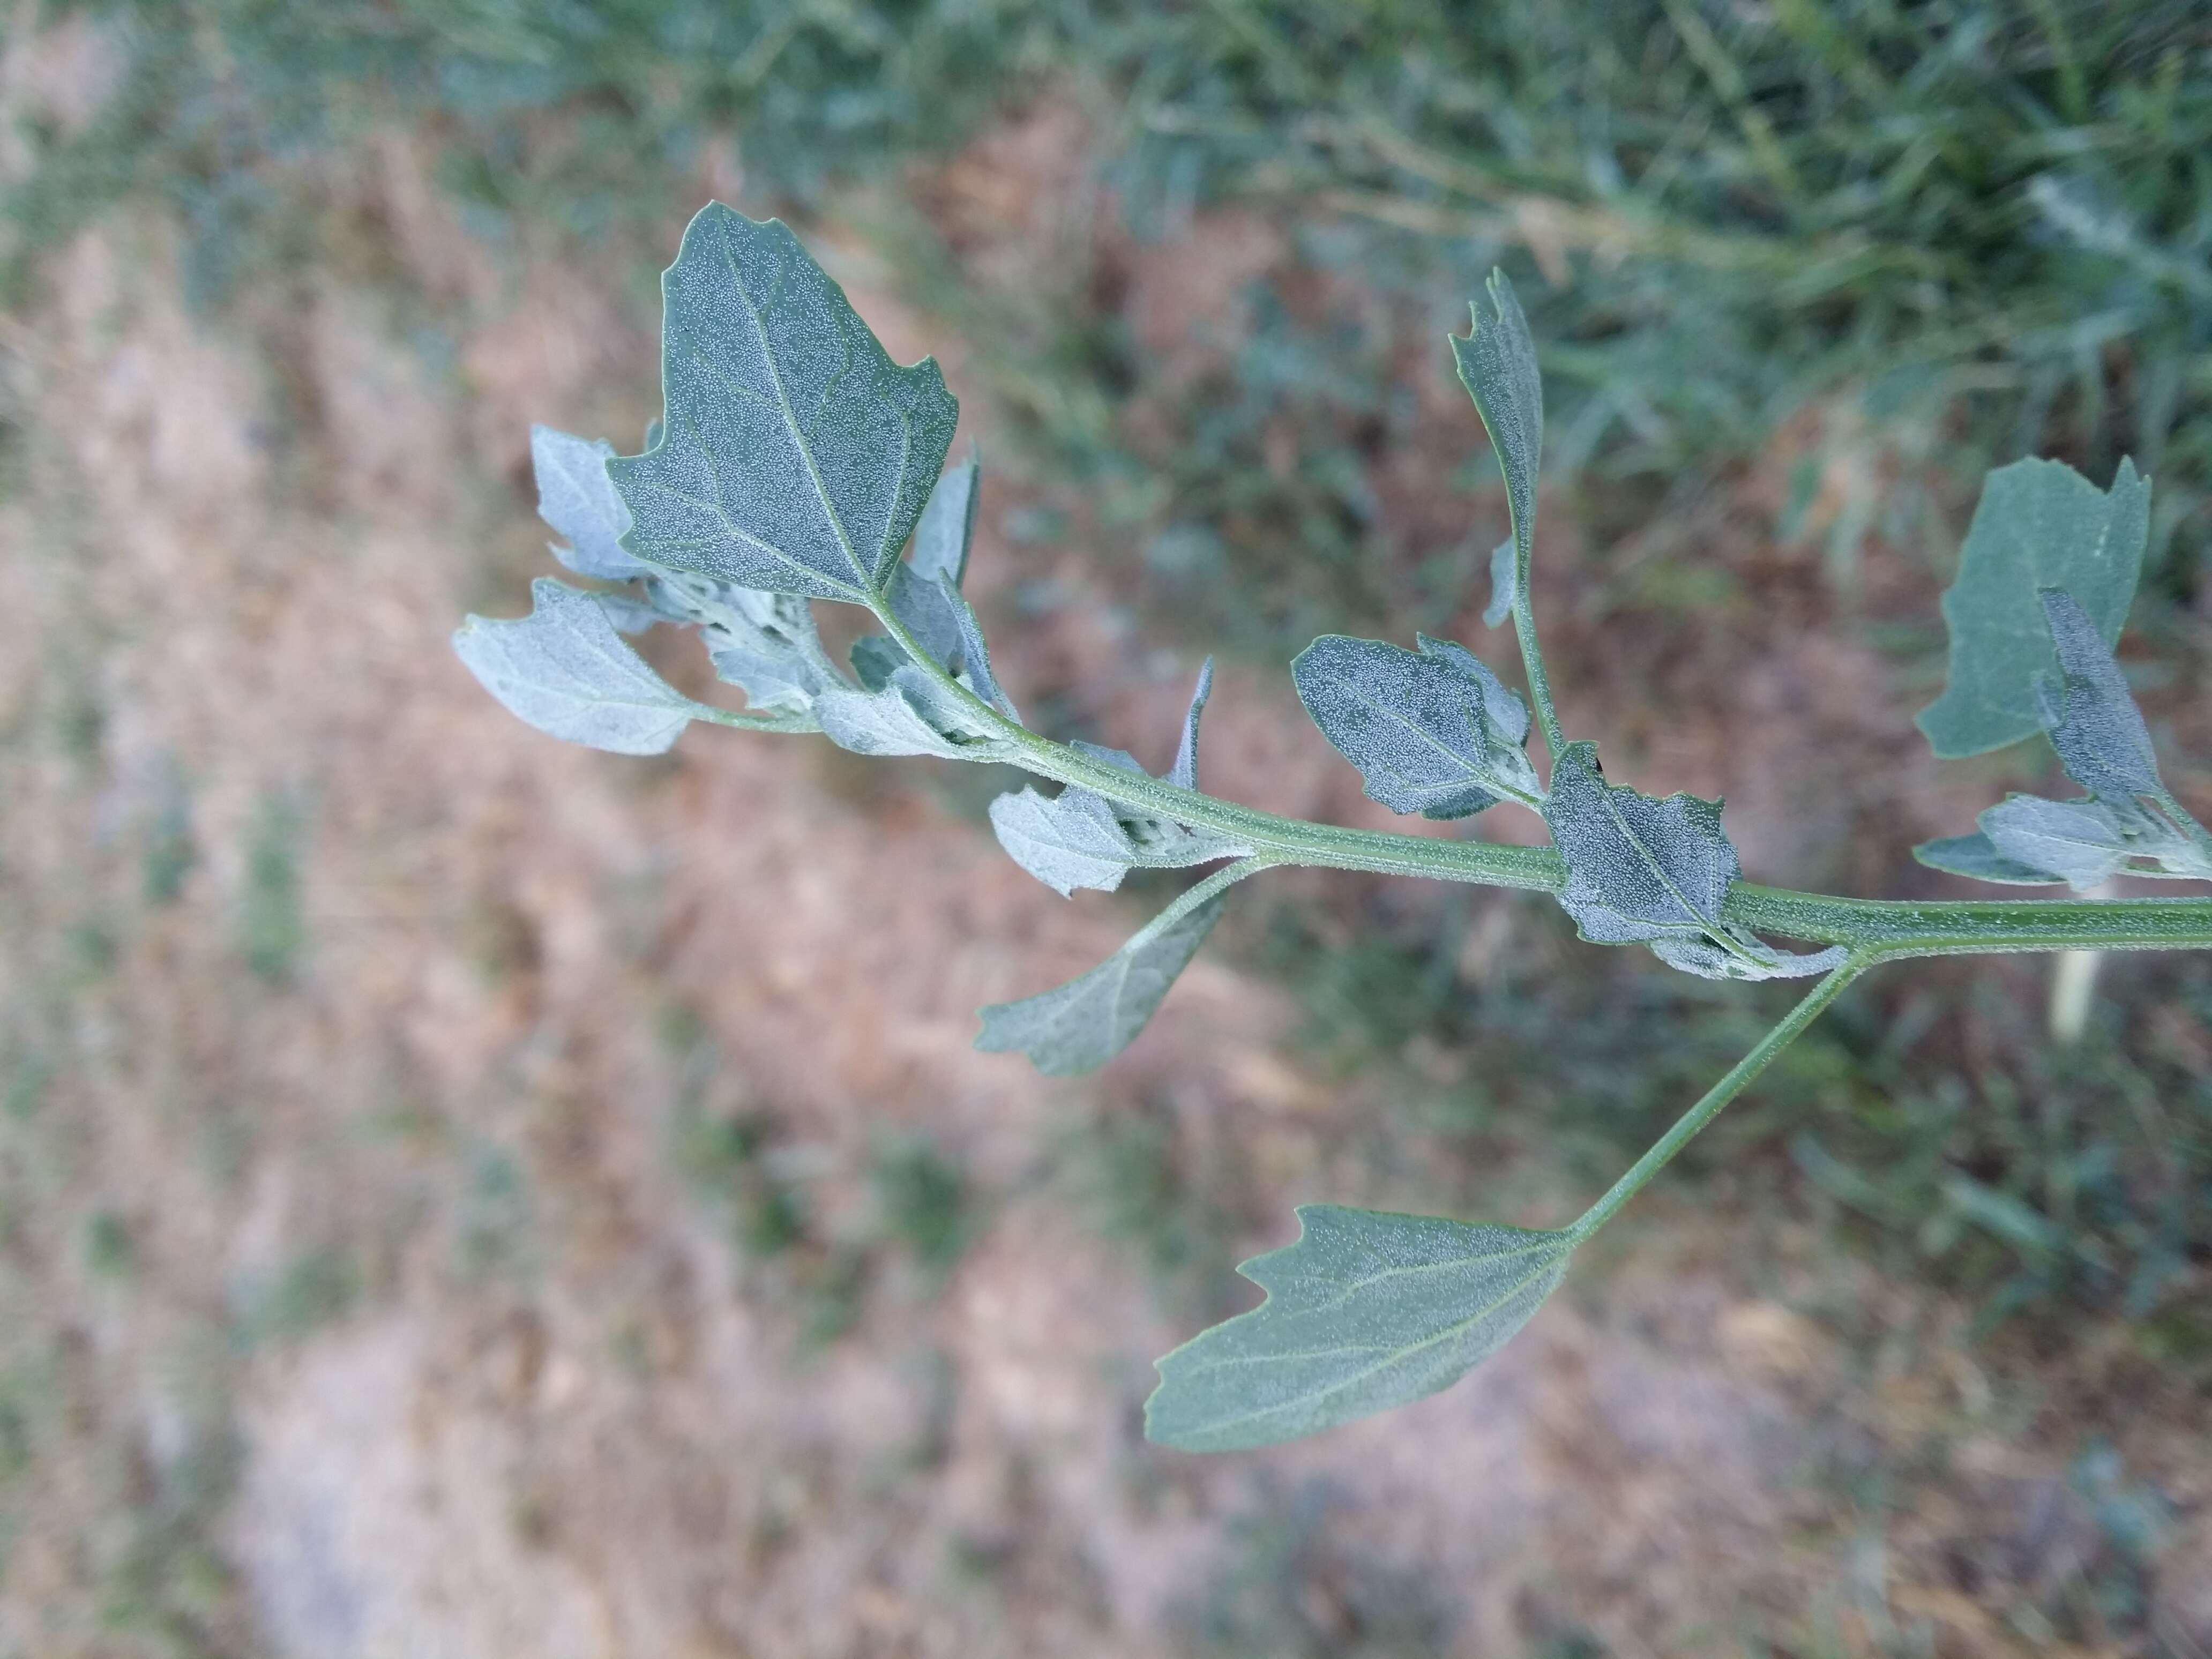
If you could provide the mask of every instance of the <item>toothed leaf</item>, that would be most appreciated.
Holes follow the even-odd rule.
[[[1395,810],[1444,820],[1468,816],[1507,798],[1534,805],[1541,791],[1523,750],[1530,718],[1520,698],[1467,650],[1453,643],[1417,635],[1418,653],[1381,641],[1332,635],[1316,639],[1292,662],[1292,677],[1301,699],[1322,733],[1364,775],[1366,795]]]
[[[1592,744],[1571,743],[1557,759],[1543,811],[1555,844],[1568,865],[1568,880],[1559,896],[1584,939],[1600,943],[1674,941],[1661,956],[1672,965],[1709,977],[1765,978],[1809,974],[1835,965],[1829,953],[1790,957],[1723,921],[1720,916],[1729,888],[1741,873],[1740,860],[1721,826],[1721,804],[1680,793],[1659,799],[1604,781]]]
[[[933,359],[899,368],[788,228],[776,220],[760,223],[714,203],[694,218],[663,281],[665,427],[659,444],[641,456],[612,460],[607,468],[635,521],[623,544],[635,558],[761,590],[862,603],[887,580],[937,479],[957,422],[957,406]]]
[[[639,755],[665,752],[693,718],[715,712],[681,694],[659,678],[619,635],[598,599],[546,578],[532,586],[533,610],[526,617],[507,620],[469,617],[453,638],[455,651],[483,687],[519,718],[550,735],[614,752]]]
[[[2038,590],[2055,586],[2073,596],[2106,647],[2117,641],[2135,592],[2148,535],[2149,486],[2124,459],[2109,491],[2100,490],[2061,462],[2029,459],[1990,472],[1962,550],[1958,576],[1942,600],[1951,642],[1946,690],[1917,720],[1938,757],[1956,757],[1987,751],[2033,734],[2045,723],[2038,683],[2058,666]]]
[[[1268,1292],[1261,1306],[1212,1328],[1157,1362],[1161,1382],[1146,1407],[1146,1435],[1157,1443],[1191,1451],[1237,1450],[1299,1438],[1437,1392],[1498,1349],[1523,1327],[1563,1278],[1574,1245],[1568,1234],[1308,1204],[1297,1210],[1302,1233],[1296,1243],[1245,1261],[1237,1270]]]

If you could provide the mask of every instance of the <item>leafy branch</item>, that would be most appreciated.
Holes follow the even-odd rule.
[[[1418,635],[1414,647],[1325,635],[1291,665],[1294,686],[1317,727],[1393,811],[1455,821],[1510,803],[1543,818],[1549,849],[1352,829],[1279,817],[1206,794],[1198,786],[1200,722],[1212,685],[1201,671],[1167,773],[1154,776],[1127,753],[1032,731],[994,674],[981,624],[962,592],[981,486],[974,459],[945,468],[958,410],[933,360],[898,367],[787,228],[711,204],[695,218],[664,281],[664,415],[639,455],[540,428],[532,434],[542,516],[568,539],[554,554],[598,590],[540,580],[527,617],[465,623],[455,647],[487,690],[520,718],[556,736],[625,754],[663,752],[692,720],[824,736],[853,752],[1011,763],[1061,788],[1008,792],[992,805],[993,827],[1011,857],[1057,892],[1116,888],[1130,869],[1214,866],[1101,965],[1061,986],[984,1011],[979,1048],[1023,1053],[1049,1074],[1093,1070],[1133,1041],[1210,933],[1234,885],[1264,869],[1296,864],[1521,888],[1554,895],[1590,942],[1645,945],[1674,969],[1721,980],[1823,975],[1798,1005],[1572,1225],[1548,1232],[1308,1205],[1297,1243],[1244,1264],[1269,1299],[1166,1356],[1146,1421],[1154,1439],[1197,1450],[1257,1445],[1316,1431],[1443,1388],[1519,1330],[1561,1279],[1572,1255],[1862,973],[1903,957],[2014,951],[2212,947],[2212,898],[1895,902],[1789,891],[1746,884],[1716,800],[1645,794],[1605,779],[1593,742],[1567,738],[1553,699],[1530,599],[1543,393],[1526,320],[1502,272],[1452,350],[1506,481],[1513,535],[1493,556],[1491,625],[1513,618],[1528,701],[1462,644]],[[2026,461],[1991,474],[1944,608],[1952,638],[1948,689],[1919,719],[1940,755],[1971,754],[2044,732],[2082,798],[2014,797],[1984,812],[1978,831],[1917,848],[1923,864],[1987,882],[2094,885],[2117,873],[2212,879],[2212,839],[2162,784],[2148,733],[2111,653],[2136,587],[2148,527],[2148,486],[2125,461],[2108,491],[2053,462]],[[702,703],[669,687],[621,636],[665,623],[696,631],[720,678],[744,693],[744,713]],[[863,606],[881,626],[835,662],[815,627],[814,601]],[[1533,724],[1550,755],[1545,780],[1526,753]],[[1827,947],[1792,953],[1771,938]]]

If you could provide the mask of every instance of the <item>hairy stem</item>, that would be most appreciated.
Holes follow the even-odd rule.
[[[1120,769],[1030,731],[989,706],[935,662],[880,599],[873,607],[878,618],[920,666],[1012,751],[1010,759],[1033,774],[1082,787],[1177,823],[1215,830],[1249,845],[1268,861],[1435,878],[1557,894],[1566,883],[1565,862],[1553,849],[1319,824],[1246,807]],[[2212,898],[1899,901],[1862,899],[1782,890],[1738,881],[1729,889],[1723,919],[1754,931],[1794,940],[1846,946],[1864,964],[1915,957],[2074,949],[2212,949]]]
[[[1869,963],[1869,959],[1855,954],[1832,971],[1711,1089],[1595,1203],[1566,1231],[1579,1243],[1604,1224],[1792,1042]]]

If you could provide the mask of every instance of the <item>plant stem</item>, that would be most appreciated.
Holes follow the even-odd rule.
[[[875,614],[915,661],[1012,752],[1005,757],[1033,774],[1081,787],[1174,822],[1216,830],[1276,862],[1417,877],[1557,893],[1566,881],[1565,863],[1553,849],[1320,824],[1246,807],[1120,769],[1037,734],[1001,714],[933,661],[885,602],[878,600]],[[2212,949],[2212,897],[1923,901],[1872,900],[1794,891],[1738,881],[1729,890],[1722,918],[1749,929],[1795,940],[1845,945],[1863,965],[1913,957],[2074,949]]]
[[[1870,963],[1869,958],[1855,955],[1832,971],[1717,1083],[1595,1203],[1565,1231],[1580,1243],[1605,1224],[1734,1098]]]

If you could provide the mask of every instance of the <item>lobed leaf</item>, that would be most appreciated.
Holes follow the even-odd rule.
[[[1001,845],[1018,864],[1066,897],[1079,887],[1113,891],[1132,867],[1179,868],[1249,855],[1254,848],[1210,830],[1185,825],[1073,784],[1055,797],[1045,798],[1030,787],[1001,795],[991,804],[990,817]],[[1204,664],[1184,720],[1176,758],[1165,777],[1178,787],[1195,789],[1198,723],[1211,691],[1212,662]],[[1140,776],[1147,775],[1127,752],[1079,742],[1075,746],[1095,757]]]
[[[1478,659],[1458,645],[1417,635],[1418,653],[1381,641],[1332,635],[1316,639],[1293,662],[1291,672],[1298,695],[1322,733],[1364,775],[1365,794],[1395,811],[1448,820],[1481,811],[1504,798],[1537,806],[1543,792],[1523,750],[1530,719],[1524,703]]]
[[[885,584],[937,479],[958,414],[933,358],[904,368],[895,364],[841,291],[781,221],[755,222],[718,203],[705,207],[688,226],[678,258],[664,275],[664,426],[659,442],[641,456],[614,459],[607,467],[634,520],[623,544],[633,556],[671,570],[689,571],[762,591],[864,603]]]
[[[1227,872],[1194,886],[1133,937],[1105,963],[1063,985],[1028,998],[981,1009],[982,1030],[974,1046],[985,1052],[1024,1052],[1039,1070],[1049,1075],[1071,1075],[1094,1070],[1123,1050],[1144,1027],[1220,917]]]
[[[1591,743],[1571,743],[1557,759],[1543,811],[1555,844],[1568,866],[1568,880],[1558,896],[1586,940],[1601,943],[1648,942],[1668,964],[1707,977],[1741,979],[1796,977],[1827,971],[1844,959],[1840,947],[1806,956],[1780,951],[1722,919],[1728,890],[1741,872],[1739,857],[1720,825],[1721,804],[1680,793],[1659,799],[1604,781]]]
[[[1939,757],[1958,757],[1990,750],[2033,734],[2045,724],[2038,684],[2057,667],[2051,636],[2039,599],[2039,590],[2054,586],[2073,596],[2107,647],[2118,640],[2136,588],[2148,535],[2149,486],[2124,459],[2109,490],[2101,491],[2063,463],[2031,458],[1990,472],[1963,546],[1958,576],[1942,600],[1951,642],[1946,689],[1916,720]]]
[[[624,550],[621,540],[631,527],[631,515],[607,473],[606,462],[616,455],[612,446],[603,440],[588,441],[541,425],[532,425],[531,435],[533,468],[538,495],[538,516],[568,539],[569,545],[551,544],[551,551],[568,568],[586,577],[617,580],[647,575],[650,570]]]
[[[684,696],[660,678],[620,636],[598,599],[548,578],[533,582],[533,610],[527,617],[506,621],[470,616],[453,636],[454,649],[481,684],[516,716],[550,735],[614,752],[639,755],[665,752],[692,719],[719,713]]]
[[[1262,1305],[1209,1329],[1158,1362],[1161,1382],[1146,1406],[1146,1435],[1157,1443],[1194,1452],[1248,1449],[1301,1437],[1441,1390],[1500,1347],[1527,1322],[1565,1275],[1575,1242],[1571,1235],[1314,1204],[1298,1207],[1299,1240],[1243,1263],[1237,1270],[1268,1292]]]

